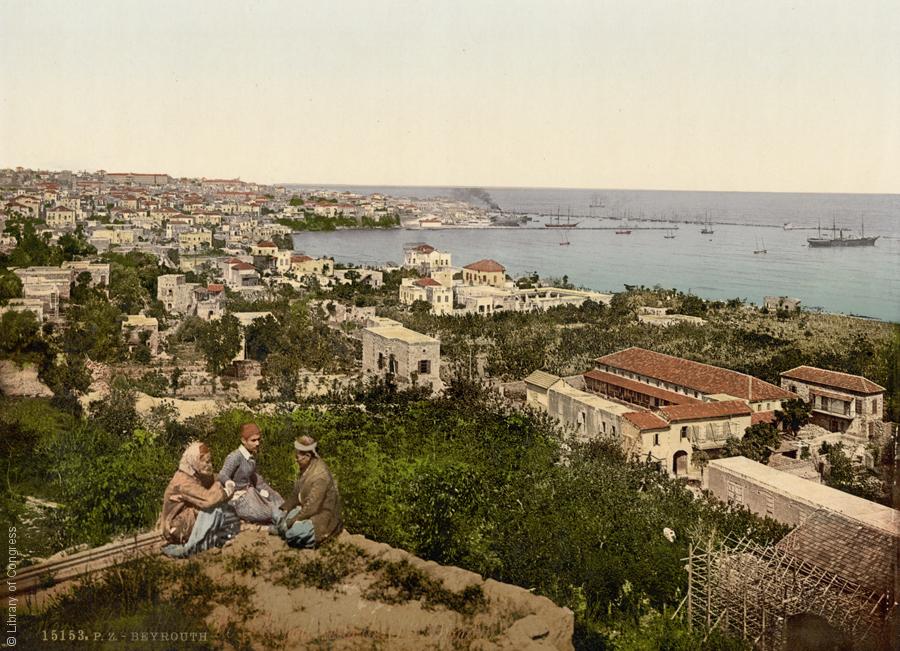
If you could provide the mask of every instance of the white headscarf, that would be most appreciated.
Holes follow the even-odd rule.
[[[200,441],[192,441],[183,454],[179,463],[179,470],[191,476],[202,475],[209,475],[212,471],[210,463],[202,461],[203,453],[201,449],[206,445]]]

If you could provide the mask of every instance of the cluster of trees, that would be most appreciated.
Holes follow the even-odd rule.
[[[784,535],[784,526],[691,495],[683,486],[641,463],[624,458],[617,446],[601,443],[585,446],[568,443],[545,416],[509,409],[478,386],[454,384],[444,400],[425,401],[421,392],[401,392],[383,385],[366,387],[325,411],[305,407],[288,414],[266,416],[237,411],[181,423],[164,416],[152,425],[137,418],[127,386],[114,383],[113,395],[92,409],[92,419],[76,419],[35,400],[3,406],[4,425],[31,432],[16,449],[4,450],[9,464],[19,470],[13,481],[14,493],[26,486],[65,506],[54,518],[59,527],[58,543],[100,542],[117,533],[153,526],[163,490],[187,441],[196,437],[209,442],[217,465],[236,444],[239,424],[253,417],[265,433],[259,457],[260,470],[280,492],[288,492],[295,476],[291,441],[302,431],[314,435],[341,488],[346,528],[445,564],[453,564],[537,591],[576,612],[579,645],[591,649],[637,633],[645,622],[653,620],[659,643],[678,637],[697,646],[698,640],[668,617],[687,590],[683,562],[689,540],[740,532],[766,542]],[[676,530],[674,544],[662,534],[665,526]]]
[[[303,219],[281,217],[276,219],[277,223],[297,231],[333,231],[339,229],[357,229],[394,228],[400,225],[399,215],[393,214],[387,214],[376,217],[363,216],[359,221],[354,216],[347,216],[340,212],[332,217],[317,214],[313,211],[303,210]]]

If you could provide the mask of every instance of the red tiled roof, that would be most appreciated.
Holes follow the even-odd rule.
[[[729,416],[752,415],[752,411],[748,405],[741,400],[690,404],[672,405],[660,408],[659,412],[671,422],[711,418],[720,418]]]
[[[630,412],[623,415],[623,417],[642,430],[664,429],[668,427],[668,422],[656,415],[650,412]]]
[[[421,287],[432,286],[440,286],[440,283],[433,279],[434,278],[426,277],[415,280],[413,284]]]
[[[861,376],[807,366],[800,366],[781,373],[781,377],[813,383],[865,394],[880,393],[886,390],[882,387]]]
[[[239,262],[232,265],[231,269],[244,270],[255,270],[254,266],[250,264],[242,262]]]
[[[224,291],[224,285],[222,284],[208,284],[207,289],[209,292],[216,293]]]
[[[483,272],[504,272],[505,268],[494,260],[488,259],[483,259],[465,266],[464,268],[469,270]]]
[[[751,418],[751,425],[755,425],[759,423],[767,423],[771,424],[774,423],[775,415],[774,411],[764,411],[760,412],[756,412],[752,413]]]
[[[414,248],[416,251],[422,253],[429,253],[434,252],[435,248],[427,244],[422,244]]]
[[[313,258],[309,256],[305,255],[294,255],[296,256],[291,256],[291,262],[304,262],[313,260]]]
[[[632,347],[596,359],[597,363],[643,375],[693,389],[705,394],[723,393],[739,398],[752,401],[796,398],[795,394],[757,378],[741,373],[636,347]]]
[[[698,403],[703,402],[695,398],[626,378],[607,372],[601,371],[594,369],[583,374],[584,377],[611,384],[649,396],[665,400],[674,404]]]
[[[276,244],[273,242],[264,240],[262,241],[257,242],[256,246],[258,247],[273,248],[277,248]]]

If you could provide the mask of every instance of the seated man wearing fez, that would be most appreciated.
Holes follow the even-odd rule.
[[[255,423],[246,423],[240,428],[241,445],[227,456],[218,475],[219,483],[224,486],[230,481],[234,482],[235,490],[230,503],[240,519],[257,524],[271,524],[273,509],[281,506],[284,500],[264,479],[256,470],[256,454],[259,448],[261,439],[261,431]]]
[[[312,548],[320,545],[330,537],[342,531],[341,510],[341,502],[336,483],[324,461],[318,456],[316,440],[309,436],[300,436],[294,444],[300,474],[288,499],[278,511],[273,511],[275,525],[270,528],[270,533],[279,535],[285,539],[289,546],[299,548]]]

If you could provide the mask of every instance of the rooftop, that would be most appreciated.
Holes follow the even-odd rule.
[[[852,581],[867,589],[887,593],[891,592],[897,565],[897,537],[878,529],[859,523],[840,514],[823,510],[813,514],[804,522],[776,544],[777,548],[798,559],[810,562],[834,574]]]
[[[642,348],[633,347],[595,359],[597,363],[620,369],[696,390],[705,394],[725,393],[749,401],[785,399],[796,398],[795,394],[757,378],[738,372],[660,353]]]
[[[668,428],[669,423],[658,416],[650,412],[630,412],[622,416],[641,430],[651,430],[664,429]]]
[[[560,377],[540,370],[535,370],[528,376],[524,380],[527,384],[531,384],[540,388],[547,389],[560,379]]]
[[[747,403],[742,400],[674,405],[662,407],[658,411],[671,422],[711,418],[721,418],[735,416],[747,416],[753,413]]]
[[[489,273],[498,272],[504,272],[505,268],[496,261],[489,259],[483,259],[465,266],[464,268],[469,270]]]
[[[439,343],[438,339],[426,335],[399,325],[385,325],[366,328],[367,331],[386,339],[392,339],[404,342],[410,344],[424,344]]]
[[[800,366],[781,373],[781,377],[803,381],[859,393],[868,394],[885,392],[885,388],[861,376],[855,375],[808,366]]]
[[[661,399],[674,404],[699,403],[702,401],[695,398],[650,385],[641,382],[603,371],[596,370],[592,370],[583,374],[585,378],[607,383],[642,394]]]

